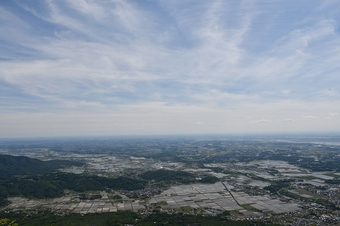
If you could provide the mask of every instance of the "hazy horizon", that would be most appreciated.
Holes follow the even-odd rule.
[[[291,133],[245,133],[213,134],[211,133],[207,134],[201,133],[203,134],[140,134],[118,135],[95,135],[81,136],[77,135],[53,136],[21,136],[23,137],[16,136],[0,137],[0,142],[3,141],[18,140],[23,141],[56,140],[109,140],[122,139],[126,140],[135,139],[196,139],[219,139],[223,140],[244,139],[244,140],[261,139],[265,140],[267,139],[290,140],[297,139],[295,140],[314,139],[320,141],[322,140],[329,141],[329,139],[339,138],[339,133],[335,132],[317,132]]]
[[[32,1],[16,0],[0,2],[0,129],[0,138],[29,137],[60,137],[107,136],[225,134],[229,135],[256,134],[340,133],[340,3],[334,0],[316,1],[253,1],[243,0],[209,1],[197,0],[179,1],[124,1],[60,0]]]

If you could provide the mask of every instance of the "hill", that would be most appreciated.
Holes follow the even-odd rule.
[[[77,165],[81,165],[81,163],[68,161],[64,160],[59,160],[43,161],[23,156],[0,155],[0,177],[4,177],[18,175],[28,175],[41,174],[53,172],[60,168],[66,166]]]

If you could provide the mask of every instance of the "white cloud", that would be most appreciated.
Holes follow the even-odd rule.
[[[72,8],[80,12],[86,16],[90,16],[96,19],[102,20],[105,16],[106,13],[105,6],[102,6],[96,3],[96,1],[90,0],[79,0],[75,1],[67,0],[67,3],[72,6]]]
[[[57,110],[46,109],[45,112],[7,112],[2,110],[0,113],[0,122],[2,126],[1,132],[1,136],[14,136],[20,133],[27,136],[31,134],[32,128],[37,135],[53,135],[52,130],[59,131],[64,131],[63,136],[75,134],[82,135],[89,135],[93,134],[106,135],[132,134],[137,129],[144,134],[184,134],[207,133],[246,133],[269,132],[309,132],[316,128],[320,131],[336,131],[340,124],[340,120],[310,120],[307,124],[301,120],[296,120],[287,127],[280,126],[280,123],[274,123],[282,120],[282,109],[284,105],[272,104],[268,105],[264,108],[260,105],[256,106],[247,104],[243,104],[241,108],[231,109],[191,105],[179,104],[174,104],[170,105],[163,102],[148,102],[128,105],[124,104],[109,106],[94,102],[92,103],[81,100],[77,102],[66,102],[65,109],[61,111]],[[288,106],[290,114],[285,113],[289,118],[293,120],[299,110],[291,106]],[[333,103],[319,103],[315,108],[324,108]],[[244,120],[251,115],[254,118],[259,118],[259,120]],[[269,118],[262,118],[264,114]],[[272,110],[268,115],[268,109]],[[295,107],[299,107],[298,102]]]
[[[339,115],[338,113],[330,113],[328,117],[325,118],[329,120],[330,120]]]
[[[282,90],[282,93],[285,95],[289,95],[290,94],[290,90]]]
[[[272,123],[274,122],[266,119],[262,119],[253,121],[251,122],[255,123]]]
[[[284,119],[283,118],[282,122],[293,122],[293,120],[288,118]]]
[[[317,9],[314,16],[297,15],[295,20],[283,6],[290,3],[280,2],[261,4],[251,1],[161,1],[149,2],[153,8],[142,2],[132,1],[116,1],[65,0],[61,1],[43,1],[39,6],[22,1],[14,1],[31,16],[31,20],[27,20],[24,14],[11,13],[11,8],[0,7],[0,16],[5,22],[0,24],[2,31],[0,36],[5,60],[0,60],[0,86],[7,88],[4,96],[0,97],[2,115],[9,120],[16,120],[27,113],[27,117],[37,122],[36,127],[45,127],[38,122],[41,114],[66,123],[60,127],[71,128],[65,124],[78,115],[93,123],[98,122],[98,126],[94,126],[99,133],[101,126],[105,127],[104,119],[124,128],[122,123],[131,120],[139,131],[153,131],[158,134],[163,128],[169,132],[195,132],[200,124],[198,132],[258,131],[303,130],[335,130],[339,120],[336,113],[328,114],[334,124],[326,124],[326,112],[339,112],[340,84],[338,73],[340,58],[340,39],[337,31],[338,19],[327,14],[328,7],[318,8],[320,4],[309,6]],[[131,122],[120,132],[137,131]],[[312,119],[306,129],[306,120],[301,120],[301,115],[306,119]],[[289,128],[284,127],[282,122],[293,122]],[[282,23],[282,17],[295,23]],[[178,124],[189,125],[176,130]],[[12,46],[4,51],[9,40]],[[20,125],[6,123],[16,128]],[[20,121],[25,125],[25,117]],[[28,128],[31,122],[26,122]]]
[[[197,125],[204,125],[206,123],[199,122],[197,122],[193,124]]]
[[[307,119],[317,119],[317,117],[315,116],[310,115],[304,116],[306,115],[302,116]]]

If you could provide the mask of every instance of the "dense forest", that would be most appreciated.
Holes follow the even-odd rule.
[[[195,176],[192,174],[187,172],[179,171],[173,171],[161,169],[160,170],[148,171],[142,174],[141,173],[141,178],[146,180],[165,181],[175,181],[183,183],[189,183],[195,181]]]
[[[64,189],[74,190],[78,192],[91,191],[97,191],[104,190],[107,188],[119,190],[133,190],[144,189],[146,182],[144,181],[125,177],[111,178],[102,177],[86,175],[81,175],[66,173],[53,173],[36,176],[28,176],[19,178],[15,177],[2,178],[0,181],[0,197],[4,199],[9,196],[22,196],[34,198],[52,198],[64,195]]]
[[[9,196],[21,196],[41,198],[62,196],[64,194],[63,190],[63,186],[58,185],[58,184],[47,179],[43,175],[54,172],[62,167],[76,165],[82,165],[82,163],[62,160],[42,161],[22,156],[0,155],[0,206],[4,206],[10,203],[5,199]]]
[[[31,175],[48,173],[53,172],[60,168],[67,166],[78,165],[82,165],[82,163],[69,161],[65,160],[60,160],[42,161],[37,159],[33,159],[28,157],[22,156],[0,155],[0,177],[4,177],[18,175]]]

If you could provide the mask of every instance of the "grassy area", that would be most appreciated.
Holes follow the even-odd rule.
[[[158,202],[157,205],[162,206],[167,206],[169,204],[165,201],[160,201],[162,202]]]
[[[333,173],[325,173],[324,175],[333,177],[337,179],[340,179],[340,175]]]
[[[340,210],[340,208],[335,205],[335,204],[331,202],[326,199],[322,198],[306,198],[302,196],[295,193],[293,193],[287,189],[282,189],[284,190],[280,191],[280,194],[296,199],[302,200],[315,202],[326,207],[327,208],[334,210]]]
[[[262,212],[262,211],[254,207],[249,204],[245,204],[241,205],[244,209],[256,212]]]
[[[191,212],[192,210],[193,209],[189,206],[188,206],[181,207],[182,211],[185,212]]]
[[[301,188],[298,189],[295,189],[295,191],[302,195],[307,195],[312,196],[309,198],[318,199],[322,198],[322,197],[316,194]]]
[[[300,176],[298,177],[294,177],[294,178],[306,180],[310,180],[321,179],[313,176]]]

